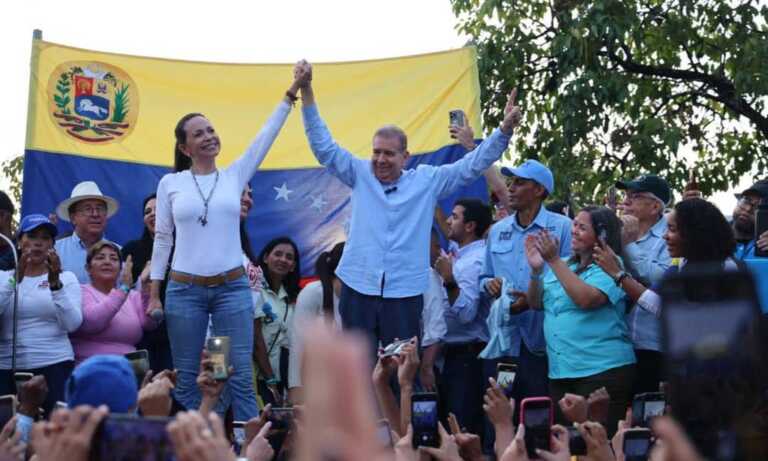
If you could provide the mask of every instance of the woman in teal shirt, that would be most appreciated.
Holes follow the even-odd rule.
[[[528,302],[531,307],[545,309],[544,332],[547,345],[551,399],[557,403],[566,392],[585,396],[604,386],[611,397],[608,421],[602,421],[609,430],[616,428],[616,422],[623,417],[631,398],[631,385],[633,381],[635,358],[625,319],[625,293],[615,281],[592,260],[595,246],[606,245],[621,255],[620,221],[609,208],[590,206],[580,211],[572,223],[572,257],[562,260],[558,255],[558,242],[545,231],[529,236],[526,240],[526,255],[531,268],[531,278],[528,291]],[[545,265],[550,268],[544,275]]]

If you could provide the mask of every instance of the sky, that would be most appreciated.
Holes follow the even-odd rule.
[[[219,0],[215,2],[164,0],[146,1],[73,2],[26,0],[6,4],[0,22],[0,53],[4,70],[0,73],[3,107],[0,111],[0,161],[22,154],[24,149],[31,40],[34,28],[42,30],[44,40],[71,46],[128,54],[205,61],[263,63],[288,63],[304,58],[311,62],[359,60],[410,55],[459,48],[469,40],[455,30],[456,20],[448,0],[341,0],[247,1]],[[721,193],[711,198],[728,215],[736,202],[731,193]],[[750,181],[746,179],[737,189],[746,188]],[[0,179],[0,188],[8,185],[4,179]]]

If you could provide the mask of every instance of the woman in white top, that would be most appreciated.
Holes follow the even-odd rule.
[[[341,281],[336,277],[335,272],[343,253],[344,242],[339,242],[331,250],[320,254],[317,259],[315,267],[315,272],[319,279],[308,284],[302,289],[297,298],[293,325],[291,330],[290,353],[288,375],[289,400],[296,405],[304,402],[301,393],[301,358],[305,333],[307,328],[312,321],[320,317],[339,328],[341,327],[341,320],[338,308],[339,296],[341,288]]]
[[[294,307],[299,291],[300,269],[298,247],[289,237],[279,237],[268,242],[262,250],[257,260],[263,274],[263,285],[255,302],[254,321],[254,355],[257,371],[257,390],[264,404],[281,405],[284,392],[287,387],[287,374],[289,357],[290,335],[293,321]]]
[[[57,400],[64,400],[65,384],[74,366],[74,352],[67,334],[78,329],[82,321],[80,284],[72,272],[61,272],[61,263],[53,247],[57,229],[43,214],[32,214],[23,218],[19,227],[19,265],[16,356],[16,371],[45,376],[49,392],[43,406],[47,415]],[[0,272],[0,313],[2,323],[0,337],[0,394],[16,394],[12,368],[13,304],[14,271]]]
[[[215,162],[220,150],[220,140],[210,121],[201,114],[187,114],[176,125],[175,172],[164,176],[158,186],[157,194],[155,234],[151,264],[152,289],[149,310],[161,309],[160,284],[164,277],[172,245],[174,249],[164,307],[174,365],[179,371],[175,397],[188,409],[198,408],[201,398],[196,381],[210,315],[214,335],[230,337],[229,361],[236,371],[229,379],[222,399],[232,402],[235,420],[248,420],[258,414],[252,383],[251,359],[253,341],[252,302],[243,264],[239,230],[241,193],[261,163],[286,120],[298,89],[308,76],[299,70],[285,96],[246,152],[226,168],[219,169]]]

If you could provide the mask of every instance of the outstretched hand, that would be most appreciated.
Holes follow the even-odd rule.
[[[311,85],[312,75],[312,68],[311,64],[306,61],[302,59],[294,66],[294,83],[297,88],[304,89]]]
[[[514,88],[509,94],[507,103],[504,109],[504,118],[501,124],[500,128],[503,133],[507,135],[511,135],[516,127],[519,126],[522,119],[522,111],[516,103],[517,93],[517,88]]]

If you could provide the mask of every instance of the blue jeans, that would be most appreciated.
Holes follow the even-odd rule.
[[[230,337],[230,364],[235,371],[228,381],[221,399],[225,402],[231,401],[235,420],[246,421],[259,414],[254,392],[251,360],[253,345],[253,304],[247,280],[244,275],[238,279],[213,287],[207,287],[170,280],[167,287],[165,305],[165,315],[174,365],[178,371],[178,381],[175,391],[176,399],[189,410],[199,408],[201,397],[196,381],[199,372],[201,353],[204,347],[207,328],[210,316],[214,335]]]

